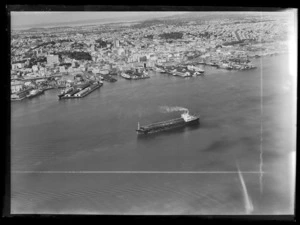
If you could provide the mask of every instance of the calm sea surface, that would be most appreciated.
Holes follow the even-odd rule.
[[[130,81],[119,78],[116,83],[105,83],[104,86],[82,99],[58,100],[59,90],[49,90],[39,97],[11,103],[11,209],[12,213],[86,213],[109,214],[246,214],[289,214],[293,212],[293,191],[291,165],[291,156],[295,148],[294,142],[295,128],[295,85],[289,74],[288,59],[286,55],[282,55],[255,60],[258,69],[246,71],[228,71],[205,67],[205,76],[185,79],[166,75],[153,73],[150,79],[134,81]],[[135,131],[138,122],[145,124],[180,117],[180,112],[164,113],[160,106],[178,106],[188,108],[190,112],[201,115],[199,127],[181,129],[145,137],[138,137]],[[243,178],[239,178],[237,163]],[[165,173],[153,173],[153,171],[164,171]],[[181,173],[185,171],[191,171],[194,173]]]

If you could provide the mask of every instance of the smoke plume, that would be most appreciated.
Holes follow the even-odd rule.
[[[178,111],[183,111],[188,114],[189,112],[190,111],[186,108],[177,106],[173,107],[165,106],[161,106],[160,109],[163,113],[166,113]]]

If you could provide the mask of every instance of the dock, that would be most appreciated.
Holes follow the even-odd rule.
[[[101,82],[95,82],[95,83],[87,85],[84,85],[75,89],[72,91],[63,95],[61,95],[60,94],[59,99],[69,99],[78,98],[82,98],[93,92],[95,90],[101,87],[104,84]]]

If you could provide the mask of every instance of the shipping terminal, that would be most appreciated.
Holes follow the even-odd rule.
[[[136,130],[137,134],[149,134],[158,132],[172,129],[181,127],[199,124],[199,116],[192,115],[191,116],[187,110],[186,112],[182,114],[180,118],[178,118],[166,121],[159,122],[144,126],[140,126],[138,122],[138,127]]]

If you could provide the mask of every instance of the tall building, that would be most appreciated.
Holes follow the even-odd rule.
[[[57,64],[59,63],[59,56],[57,55],[48,55],[47,58],[47,63],[48,65]]]
[[[90,49],[92,50],[90,51],[95,51],[95,46],[96,45],[92,44]]]
[[[119,40],[115,39],[117,40],[114,40],[114,47],[118,48],[120,45],[119,44]]]
[[[123,48],[119,48],[117,51],[118,55],[120,55],[125,54],[125,50]]]

